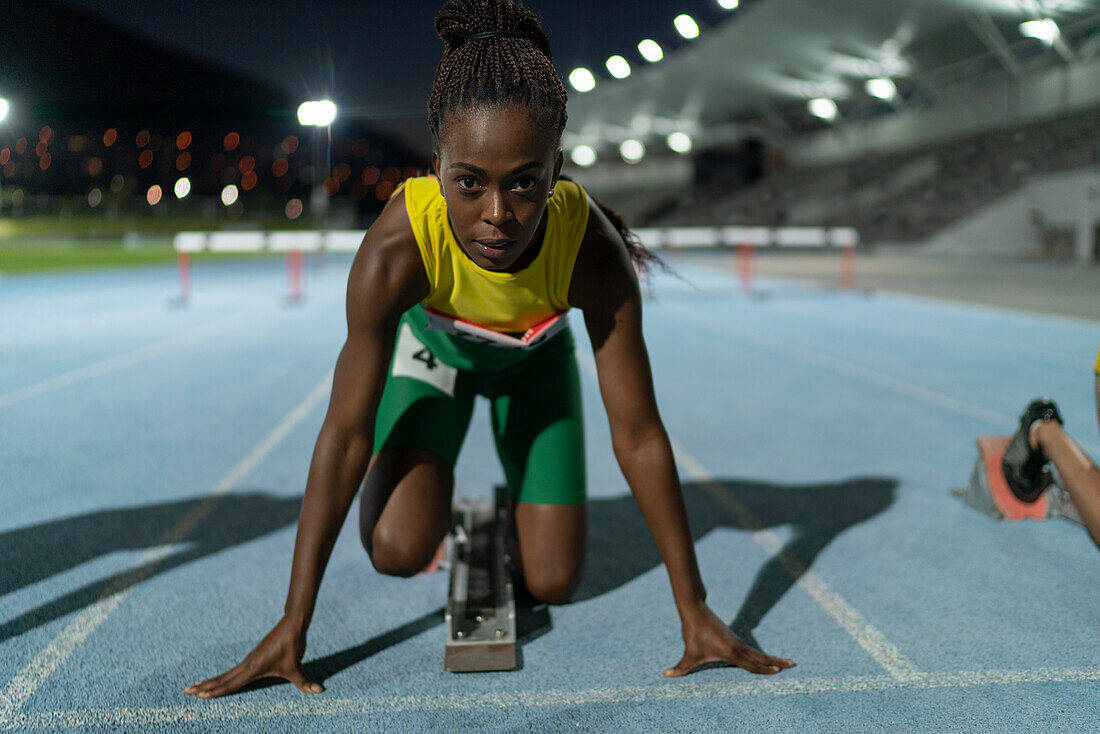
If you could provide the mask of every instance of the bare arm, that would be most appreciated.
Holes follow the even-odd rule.
[[[348,337],[338,357],[328,410],[314,448],[300,514],[284,616],[244,661],[223,675],[186,687],[184,691],[204,699],[228,694],[263,676],[285,677],[306,692],[320,692],[321,686],[307,679],[299,666],[305,649],[305,641],[321,580],[334,544],[365,473],[372,451],[375,418],[401,314],[428,293],[428,284],[404,206],[403,193],[389,202],[379,219],[366,234],[353,263],[349,277],[347,300]]]
[[[725,660],[754,672],[773,673],[792,664],[789,660],[767,656],[745,645],[705,605],[706,590],[700,577],[682,493],[669,440],[658,413],[649,361],[641,329],[641,297],[629,255],[619,234],[597,206],[592,206],[587,234],[575,267],[569,302],[583,310],[586,326],[593,346],[601,395],[607,412],[615,456],[646,521],[668,571],[675,603],[682,622],[686,650],[683,659],[665,675],[684,675],[703,662]]]

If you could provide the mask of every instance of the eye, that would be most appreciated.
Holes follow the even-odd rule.
[[[523,176],[515,181],[514,187],[515,189],[526,192],[530,191],[537,187],[539,179],[533,176]]]
[[[473,176],[460,176],[461,177],[454,179],[460,190],[466,192],[471,192],[477,189],[479,185],[479,181]]]

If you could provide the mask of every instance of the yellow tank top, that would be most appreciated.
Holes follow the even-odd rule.
[[[1097,358],[1095,366],[1095,371],[1099,376],[1100,374],[1100,351],[1098,351]]]
[[[409,178],[404,185],[406,208],[432,290],[422,303],[429,316],[429,328],[442,329],[455,335],[507,346],[526,348],[542,342],[565,326],[564,314],[569,310],[568,295],[575,260],[587,226],[589,209],[588,199],[582,188],[574,182],[559,180],[547,208],[547,221],[541,248],[535,260],[517,273],[489,271],[478,266],[462,251],[450,227],[446,206],[437,179],[430,177]]]

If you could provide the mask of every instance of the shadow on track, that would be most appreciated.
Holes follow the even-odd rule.
[[[113,552],[142,550],[157,547],[181,519],[212,501],[215,505],[183,539],[184,547],[138,569],[129,568],[108,577],[94,581],[15,617],[0,623],[0,643],[91,605],[104,595],[118,592],[184,564],[250,541],[293,524],[298,516],[302,497],[280,497],[257,493],[236,492],[217,498],[204,497],[175,502],[97,511],[0,533],[0,591],[8,593],[49,578]]]
[[[751,632],[821,552],[839,533],[884,511],[895,500],[896,480],[878,477],[863,477],[830,484],[786,485],[730,480],[683,484],[685,500],[695,542],[716,528],[754,530],[790,525],[795,529],[794,537],[760,568],[731,628],[748,643],[759,647]],[[109,553],[155,547],[171,528],[207,498],[95,512],[0,533],[0,587],[5,593],[36,583]],[[133,575],[131,569],[87,585],[0,624],[0,643],[93,604],[107,592],[113,593],[184,564],[245,543],[295,523],[302,498],[236,493],[224,496],[185,539],[186,547],[151,563],[144,574]],[[586,575],[574,599],[580,601],[610,592],[660,565],[660,557],[633,498],[629,496],[589,502],[589,546]],[[384,650],[443,624],[443,609],[439,608],[354,646],[304,663],[307,675],[320,682]],[[553,627],[548,609],[521,593],[517,594],[518,642],[531,642]],[[266,678],[242,690],[255,690],[287,682]]]
[[[794,537],[759,569],[750,589],[730,627],[746,642],[760,648],[751,632],[813,562],[817,555],[841,532],[884,511],[894,501],[898,481],[880,477],[861,477],[835,483],[804,485],[785,485],[723,479],[682,485],[692,533],[695,542],[717,527],[753,530],[788,525],[794,527]],[[574,600],[579,601],[611,591],[661,564],[660,557],[633,497],[589,503],[591,533],[586,574]]]

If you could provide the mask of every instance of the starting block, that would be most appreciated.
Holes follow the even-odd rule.
[[[1020,520],[1027,519],[1041,519],[1061,517],[1084,524],[1068,493],[1052,476],[1048,487],[1034,503],[1023,502],[1013,494],[1006,481],[1002,466],[1004,453],[1012,437],[1008,435],[986,435],[977,438],[978,457],[973,467],[966,487],[953,491],[964,503],[994,519]]]
[[[516,611],[508,541],[512,530],[507,488],[497,487],[495,501],[457,501],[454,510],[455,522],[450,541],[450,587],[445,613],[446,642],[444,668],[453,672],[513,670],[517,666],[516,643]]]

